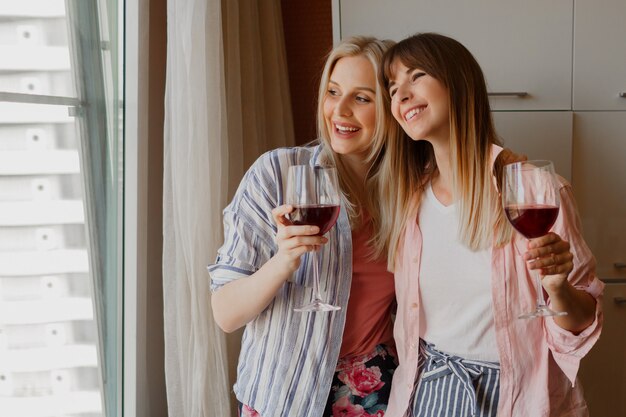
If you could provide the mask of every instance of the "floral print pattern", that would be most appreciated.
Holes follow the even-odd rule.
[[[384,417],[389,398],[393,373],[397,365],[397,355],[393,346],[378,345],[374,351],[368,354],[343,358],[339,360],[328,400],[323,417]],[[258,412],[244,404],[239,403],[239,417],[261,417]]]
[[[393,346],[379,345],[372,353],[355,357],[348,357],[340,359],[332,384],[330,396],[323,417],[384,417],[386,411],[390,393],[392,376],[397,364],[397,355]]]
[[[332,406],[332,416],[351,417],[383,417],[386,411],[379,407],[375,412],[375,414],[370,414],[364,409],[362,405],[351,403],[349,397],[345,396],[335,402]]]
[[[382,388],[385,384],[381,379],[382,374],[379,367],[375,366],[368,368],[361,364],[352,369],[347,372],[340,372],[337,376],[339,380],[349,387],[352,394],[361,397],[365,397]]]

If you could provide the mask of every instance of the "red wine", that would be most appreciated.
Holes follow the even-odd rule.
[[[313,225],[319,227],[320,231],[317,235],[322,235],[329,231],[335,224],[339,214],[340,209],[339,205],[323,205],[294,205],[294,210],[289,215],[290,220],[293,225]]]
[[[535,205],[506,206],[505,210],[506,214],[513,227],[520,233],[528,239],[540,237],[548,233],[558,216],[559,208],[556,206],[542,205],[539,204]]]

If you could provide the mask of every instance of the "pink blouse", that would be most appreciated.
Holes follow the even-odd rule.
[[[527,240],[517,234],[512,242],[502,247],[494,247],[492,251],[492,294],[497,346],[500,358],[501,373],[498,417],[576,417],[589,415],[580,386],[575,384],[580,361],[591,348],[599,337],[602,325],[601,300],[604,284],[595,276],[595,259],[581,236],[580,223],[570,185],[562,179],[560,192],[561,206],[558,218],[552,230],[570,243],[574,259],[574,268],[568,278],[572,285],[591,294],[596,300],[596,318],[588,328],[576,335],[559,327],[552,318],[524,320],[516,318],[520,313],[534,309],[535,295],[533,280],[522,257],[527,247]],[[422,240],[416,216],[408,225],[396,257],[395,286],[398,308],[394,331],[400,365],[394,373],[391,396],[385,417],[402,417],[408,407],[416,375],[419,347],[419,270]],[[493,147],[492,161],[502,148]]]

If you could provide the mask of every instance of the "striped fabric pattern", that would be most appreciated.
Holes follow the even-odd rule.
[[[237,399],[257,411],[260,415],[278,417],[288,416],[317,417],[322,414],[329,392],[339,353],[352,274],[352,250],[350,225],[343,205],[336,225],[326,236],[330,240],[321,251],[320,288],[324,299],[343,308],[339,311],[328,313],[297,313],[292,309],[312,300],[312,267],[309,256],[304,255],[301,266],[291,279],[280,289],[272,303],[256,318],[247,324],[243,335],[236,382],[234,388]],[[233,200],[224,210],[224,243],[219,250],[215,263],[208,266],[212,292],[234,280],[251,275],[273,256],[277,250],[274,238],[276,230],[270,210],[284,203],[288,166],[302,164],[319,165],[320,147],[281,148],[262,155],[245,175]]]
[[[420,340],[420,356],[417,386],[414,395],[412,417],[495,417],[497,413],[499,394],[500,367],[497,363],[468,360],[459,357],[446,354],[437,350],[432,345]]]

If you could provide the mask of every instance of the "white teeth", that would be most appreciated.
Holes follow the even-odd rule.
[[[336,129],[343,132],[354,132],[360,129],[352,127],[335,125]]]
[[[414,117],[415,115],[422,112],[425,108],[426,107],[419,107],[413,109],[407,113],[405,115],[405,120],[407,120],[407,121]]]

